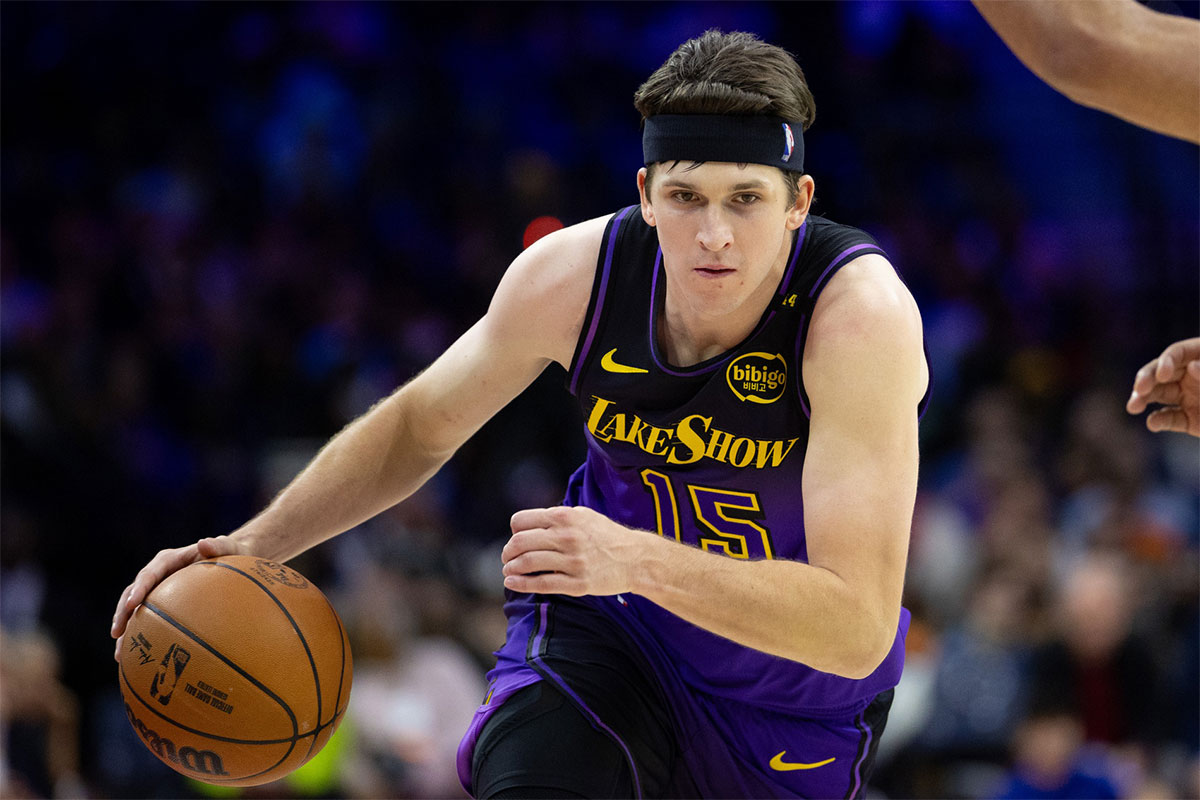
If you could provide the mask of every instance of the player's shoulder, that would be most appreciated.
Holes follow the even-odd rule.
[[[560,229],[543,236],[524,250],[512,261],[501,282],[501,290],[507,285],[518,285],[523,295],[537,295],[567,290],[578,283],[589,287],[599,252],[607,217],[599,217]]]
[[[542,237],[519,254],[506,271],[493,297],[487,316],[490,324],[499,331],[537,337],[549,357],[565,365],[569,363],[575,340],[586,312],[603,236],[609,217],[600,217],[566,227]]]
[[[803,363],[805,387],[815,411],[819,403],[828,410],[830,397],[844,400],[847,387],[859,387],[853,391],[865,392],[881,385],[888,386],[888,402],[907,408],[909,401],[919,404],[928,387],[928,368],[924,357],[922,321],[915,300],[888,260],[879,253],[869,253],[853,259],[837,272],[817,299],[804,348]]]
[[[556,230],[539,239],[523,251],[514,262],[514,266],[529,264],[529,269],[545,269],[561,271],[583,264],[594,266],[595,260],[599,253],[604,231],[612,215],[594,218]]]
[[[812,331],[842,336],[851,333],[855,336],[881,342],[905,340],[919,344],[921,340],[921,318],[915,299],[890,262],[881,252],[867,252],[849,261],[836,272],[818,298],[813,310]]]

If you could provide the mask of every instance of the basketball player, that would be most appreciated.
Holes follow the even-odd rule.
[[[1021,61],[1043,80],[1073,100],[1151,130],[1200,144],[1200,20],[1155,12],[1131,0],[1053,0],[1046,2],[1003,0],[973,0],[978,10]],[[1137,373],[1126,409],[1131,414],[1143,413],[1150,402],[1166,405],[1147,416],[1146,425],[1152,431],[1177,431],[1200,437],[1200,339],[1188,339],[1173,343]]]
[[[123,593],[111,630],[119,638],[133,609],[162,577],[199,558],[241,552],[283,561],[401,501],[433,474],[472,434],[553,362],[562,366],[586,419],[587,458],[571,479],[563,507],[518,510],[502,555],[508,629],[486,696],[459,749],[463,785],[479,797],[862,797],[900,671],[908,616],[900,602],[917,481],[919,416],[929,383],[917,306],[875,240],[859,230],[809,215],[815,183],[803,170],[803,132],[814,118],[814,100],[792,56],[748,34],[709,32],[682,45],[637,91],[646,167],[636,173],[640,204],[548,235],[519,256],[504,275],[485,316],[417,377],[339,433],[265,511],[232,534],[158,553]]]

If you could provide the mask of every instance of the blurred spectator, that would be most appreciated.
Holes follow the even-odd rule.
[[[1082,726],[1085,741],[1133,747],[1145,755],[1163,738],[1166,714],[1162,692],[1165,683],[1151,647],[1133,628],[1135,588],[1128,582],[1131,571],[1128,560],[1111,553],[1091,553],[1069,567],[1058,600],[1055,632],[1050,639],[1035,651],[1032,675],[1035,703],[1060,702],[1070,709]]]
[[[1007,748],[1009,734],[1025,709],[1029,652],[1026,636],[1033,618],[1033,593],[1029,576],[1013,568],[1000,566],[984,573],[978,579],[969,604],[966,619],[942,635],[940,656],[931,701],[932,713],[921,741],[924,747],[947,756],[1002,763]]]
[[[0,757],[0,796],[7,798],[31,797],[80,798],[87,794],[80,772],[79,735],[79,701],[73,692],[61,683],[59,672],[60,657],[55,643],[42,632],[9,633],[0,628]]]
[[[923,724],[907,746],[890,761],[887,774],[889,792],[898,796],[931,797],[980,797],[995,780],[1006,760],[1010,735],[1027,708],[1030,645],[1028,639],[1036,615],[1035,592],[1031,577],[1015,566],[993,562],[975,579],[964,620],[951,625],[939,638],[931,680],[922,698],[925,705]],[[925,668],[922,660],[917,661],[918,670]]]
[[[426,628],[444,624],[428,614],[436,607],[447,608],[446,593],[425,580],[420,591],[411,591],[407,580],[391,569],[369,568],[360,573],[350,594],[342,599],[356,665],[349,713],[356,738],[356,755],[342,775],[347,789],[357,797],[465,798],[454,764],[458,743],[486,688],[476,664],[462,646],[443,636],[430,635]],[[426,597],[433,601],[424,609],[413,607],[412,600]]]
[[[1085,800],[1114,800],[1121,796],[1116,785],[1102,772],[1106,765],[1101,755],[1087,752],[1083,746],[1082,726],[1077,717],[1065,710],[1048,707],[1032,712],[1020,722],[1013,737],[1014,768],[1006,777],[1001,791],[993,796],[999,800],[1034,800],[1055,798]]]

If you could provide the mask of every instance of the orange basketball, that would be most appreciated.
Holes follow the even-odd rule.
[[[180,773],[207,783],[236,786],[256,785],[281,778],[313,757],[325,745],[345,714],[351,689],[352,659],[344,625],[322,592],[297,572],[276,562],[249,556],[227,556],[195,563],[169,576],[151,592],[130,618],[122,645],[119,680],[129,720],[138,736],[157,757]]]

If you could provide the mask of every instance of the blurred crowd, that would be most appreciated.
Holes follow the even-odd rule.
[[[548,215],[570,224],[634,203],[640,144],[632,91],[678,44],[710,27],[751,30],[797,54],[817,98],[817,122],[805,140],[820,214],[869,230],[887,250],[922,306],[935,393],[922,427],[922,467],[905,602],[914,615],[907,660],[870,797],[1200,797],[1200,565],[1200,461],[1195,438],[1149,434],[1122,410],[1135,369],[1172,341],[1200,332],[1200,178],[1196,149],[1072,105],[1028,74],[966,3],[665,4],[3,4],[0,8],[0,782],[0,797],[461,797],[452,759],[504,630],[499,555],[513,510],[557,503],[584,448],[580,420],[554,369],[479,433],[434,480],[408,502],[291,562],[331,596],[352,634],[356,681],[347,722],[319,758],[281,784],[229,794],[186,781],[160,764],[134,736],[122,709],[107,626],[119,592],[156,550],[231,530],[264,505],[333,432],[421,369],[479,316],[532,219]]]

